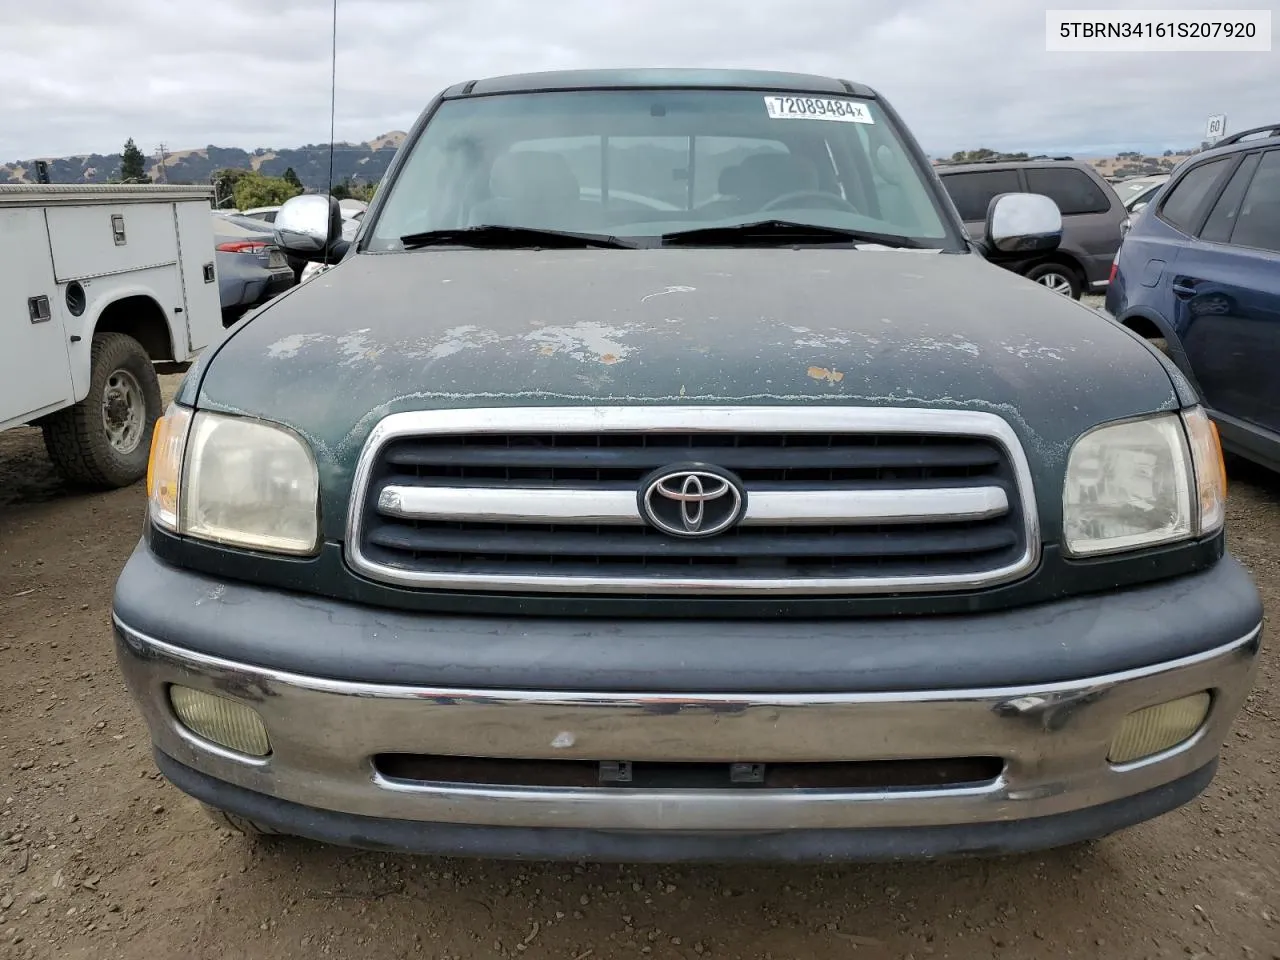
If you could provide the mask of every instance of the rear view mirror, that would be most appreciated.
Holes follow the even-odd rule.
[[[336,247],[342,240],[342,219],[339,202],[330,195],[310,194],[291,198],[282,205],[273,224],[273,231],[276,244],[288,253],[311,260],[319,260],[337,253]]]
[[[989,205],[986,221],[986,239],[996,251],[1003,253],[1045,252],[1057,248],[1062,239],[1062,215],[1053,200],[1046,196],[1028,193],[1008,193],[996,196]]]

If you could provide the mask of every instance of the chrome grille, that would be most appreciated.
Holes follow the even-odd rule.
[[[1016,436],[1001,417],[980,412],[869,408],[627,406],[456,410],[391,415],[374,428],[358,464],[349,512],[347,553],[354,570],[372,579],[427,589],[644,594],[850,594],[973,589],[1018,578],[1038,562],[1039,540],[1030,476]],[[744,514],[734,528],[703,540],[672,536],[645,523],[639,504],[640,481],[655,470],[678,464],[707,464],[738,476],[747,494]]]

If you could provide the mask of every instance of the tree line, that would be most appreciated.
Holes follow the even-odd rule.
[[[280,177],[264,175],[252,169],[224,168],[213,176],[217,207],[232,206],[239,210],[278,205],[304,192],[304,185],[293,168],[289,166]],[[146,157],[130,137],[123,147],[119,183],[152,183],[152,177],[148,175]],[[371,200],[376,189],[376,184],[367,184],[344,180],[333,185],[329,193],[337,199]]]

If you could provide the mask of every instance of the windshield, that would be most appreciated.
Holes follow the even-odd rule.
[[[488,225],[546,229],[641,239],[690,230],[771,220],[911,238],[934,248],[957,246],[933,195],[891,123],[876,102],[851,97],[787,96],[755,91],[637,89],[517,94],[449,100],[441,103],[396,176],[367,241],[367,250],[403,250],[402,236]]]

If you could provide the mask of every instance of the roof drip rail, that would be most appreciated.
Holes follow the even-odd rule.
[[[1240,142],[1245,138],[1258,134],[1265,135],[1259,139],[1266,139],[1280,136],[1280,124],[1273,124],[1244,130],[1222,138],[1212,144],[1211,149],[1234,144]]]
[[[969,160],[938,160],[934,162],[935,166],[951,166],[989,164],[1013,164],[1030,162],[1053,161],[1074,161],[1074,156],[1062,155],[1053,156],[1045,155],[1024,157],[997,157]]]

